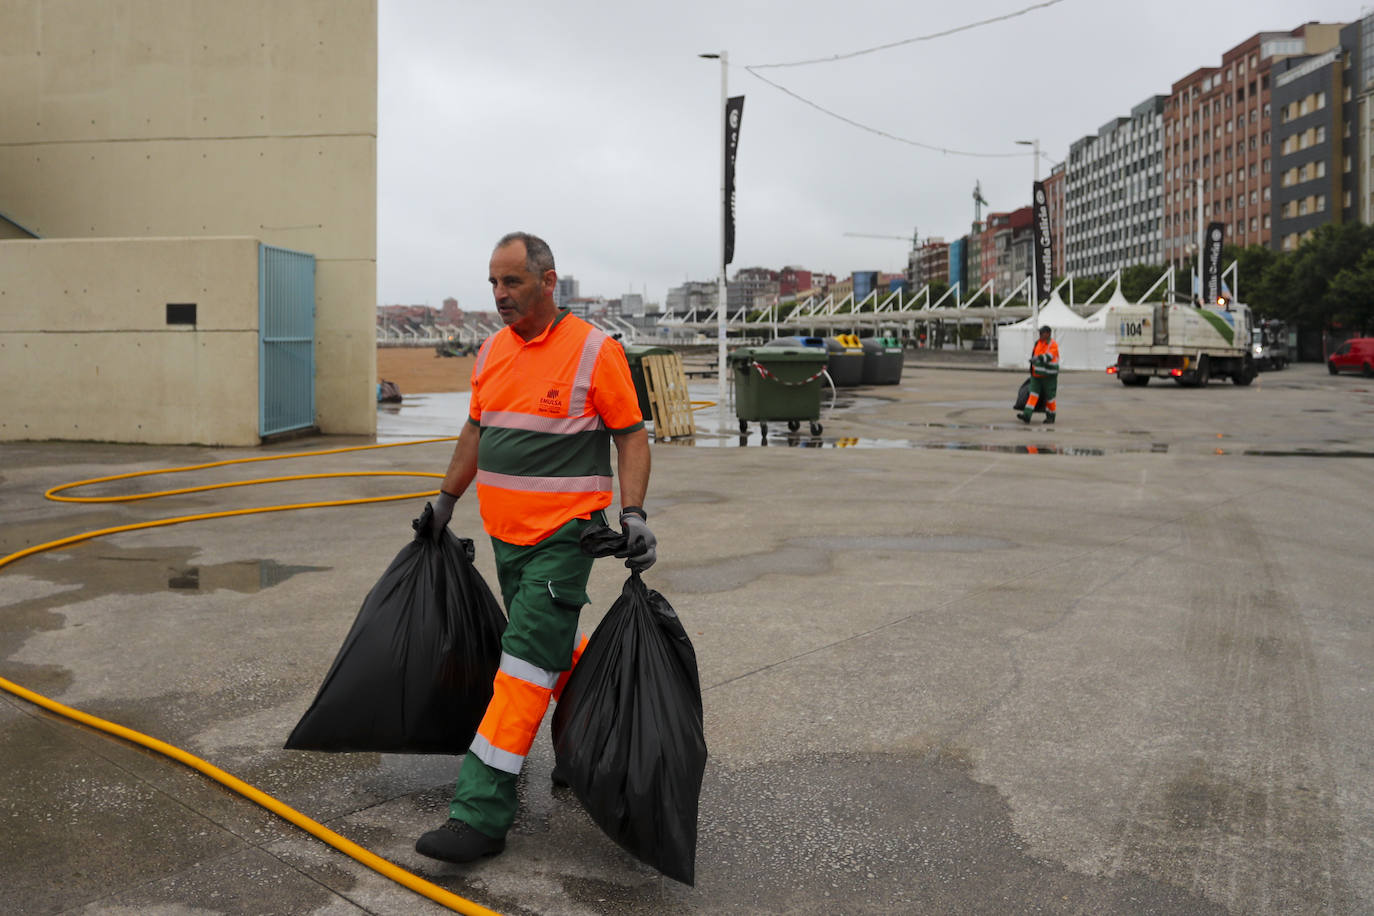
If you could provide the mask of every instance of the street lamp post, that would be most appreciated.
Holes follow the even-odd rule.
[[[719,117],[720,123],[720,195],[719,242],[717,306],[718,359],[717,368],[718,381],[717,404],[722,429],[726,423],[725,408],[727,391],[726,382],[727,363],[726,340],[727,283],[726,278],[726,223],[729,218],[726,182],[727,152],[727,128],[726,117],[728,102],[728,52],[722,51],[718,53],[702,53],[697,56],[706,59],[719,59],[721,63],[721,104]]]
[[[1033,252],[1032,263],[1032,280],[1031,295],[1033,340],[1034,334],[1038,334],[1038,257]],[[1036,138],[1032,140],[1016,140],[1015,144],[1031,146],[1033,150],[1033,169],[1034,181],[1038,183],[1039,179],[1039,173],[1038,166],[1040,157],[1039,140]],[[1034,207],[1034,194],[1031,201]]]

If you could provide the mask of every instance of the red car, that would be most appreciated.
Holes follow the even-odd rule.
[[[1344,342],[1328,356],[1327,364],[1330,374],[1334,375],[1342,371],[1360,371],[1367,377],[1374,377],[1374,338],[1353,338]]]

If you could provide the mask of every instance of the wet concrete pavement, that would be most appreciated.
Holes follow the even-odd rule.
[[[501,913],[1362,913],[1374,911],[1374,771],[1370,758],[1374,655],[1374,384],[1305,365],[1263,376],[1251,387],[1125,389],[1105,374],[1069,373],[1061,384],[1059,425],[1021,427],[1008,407],[1019,376],[910,365],[900,386],[842,392],[820,438],[771,428],[767,446],[703,409],[697,441],[656,445],[649,508],[662,559],[647,577],[677,608],[698,650],[710,757],[701,799],[696,888],[663,879],[607,841],[569,793],[551,791],[548,735],[537,742],[522,785],[523,808],[505,854],[469,867],[444,866],[413,853],[414,837],[443,820],[457,758],[287,752],[280,745],[313,696],[367,590],[408,536],[421,500],[249,516],[119,534],[24,559],[0,571],[0,675],[66,703],[188,749],[398,864]],[[184,767],[0,694],[0,911],[8,913],[415,913],[441,910]],[[86,530],[193,512],[423,489],[421,479],[352,478],[224,490],[146,502],[76,506],[43,500],[50,485],[124,471],[351,444],[323,437],[252,450],[38,443],[0,445],[0,548],[4,553]],[[450,446],[434,443],[95,486],[87,496],[283,474],[396,469],[443,471]],[[425,399],[382,417],[379,439],[443,434],[447,402]],[[606,560],[597,564],[582,624],[589,631],[620,590],[624,568]],[[453,530],[478,535],[474,502],[462,501]],[[479,536],[478,567],[494,582],[490,551]]]

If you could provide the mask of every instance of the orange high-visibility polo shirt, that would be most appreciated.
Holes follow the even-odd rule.
[[[642,429],[643,421],[625,353],[620,343],[581,319],[562,310],[548,328],[528,342],[507,327],[487,339],[480,349],[472,374],[469,422],[481,427],[476,484],[484,527],[490,536],[521,547],[537,543],[574,518],[585,518],[611,504],[610,436]]]

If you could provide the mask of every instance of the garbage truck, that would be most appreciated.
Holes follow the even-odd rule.
[[[1113,310],[1112,319],[1116,324],[1117,363],[1112,369],[1125,386],[1145,386],[1151,378],[1171,378],[1180,385],[1191,387],[1203,386],[1212,379],[1229,377],[1236,385],[1249,385],[1256,377],[1257,369],[1252,350],[1252,319],[1249,307],[1222,296],[1213,304],[1157,302],[1118,306]]]

